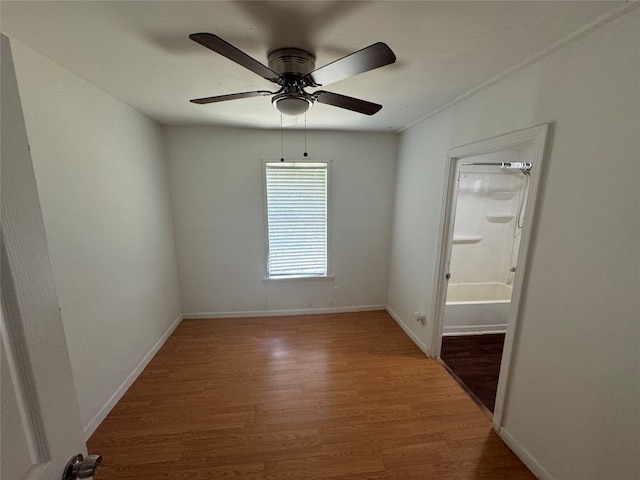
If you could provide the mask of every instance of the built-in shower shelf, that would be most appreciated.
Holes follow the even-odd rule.
[[[454,234],[453,239],[453,244],[471,244],[478,243],[484,238],[480,235],[474,234]]]
[[[490,193],[491,197],[497,200],[509,200],[515,197],[517,193],[516,191],[490,191]]]
[[[491,223],[507,223],[514,219],[514,214],[510,213],[487,213],[486,216],[487,220]]]

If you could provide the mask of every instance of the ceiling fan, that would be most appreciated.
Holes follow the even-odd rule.
[[[233,61],[281,87],[275,92],[262,90],[207,97],[189,100],[193,103],[205,104],[250,97],[273,95],[272,104],[284,115],[296,116],[305,113],[315,101],[372,116],[381,109],[382,105],[335,93],[321,90],[310,93],[304,91],[306,87],[320,87],[371,70],[394,63],[396,58],[391,49],[384,43],[378,42],[339,59],[315,70],[315,56],[306,51],[296,48],[281,48],[268,54],[268,67],[248,55],[219,37],[210,33],[196,33],[188,36],[194,41]]]

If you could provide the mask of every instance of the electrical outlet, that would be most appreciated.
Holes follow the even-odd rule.
[[[338,297],[340,294],[340,288],[336,286],[334,286],[332,292],[332,296],[334,297]]]

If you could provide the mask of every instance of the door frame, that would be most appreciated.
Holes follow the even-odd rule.
[[[524,217],[524,223],[518,255],[518,267],[515,273],[511,303],[504,344],[493,417],[493,428],[499,432],[502,421],[504,402],[508,385],[511,362],[520,311],[520,305],[523,294],[523,285],[529,260],[528,255],[530,250],[532,237],[531,233],[544,158],[548,124],[540,125],[453,148],[447,152],[447,171],[445,179],[440,225],[440,235],[437,251],[437,262],[434,283],[435,287],[431,304],[432,331],[429,343],[432,356],[439,357],[441,352],[444,315],[448,282],[447,276],[450,264],[458,185],[457,176],[460,161],[463,159],[510,149],[533,147],[532,167],[530,173],[527,206]]]

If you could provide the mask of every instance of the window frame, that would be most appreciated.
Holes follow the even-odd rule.
[[[287,161],[263,159],[261,163],[262,173],[263,199],[263,215],[265,242],[264,273],[263,280],[280,282],[285,281],[314,280],[333,279],[331,257],[331,211],[332,197],[331,190],[332,160],[320,160],[308,159]],[[269,227],[269,217],[267,190],[267,170],[268,164],[286,164],[290,165],[303,164],[322,164],[326,165],[327,174],[326,199],[326,274],[322,275],[316,274],[282,275],[270,276],[269,269],[269,254],[270,250]]]

